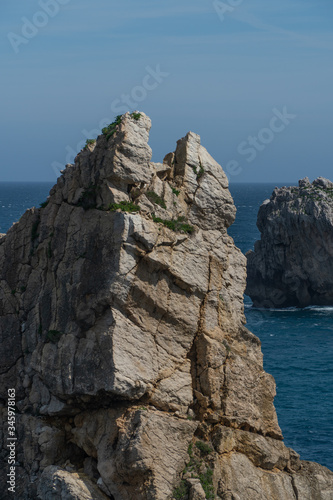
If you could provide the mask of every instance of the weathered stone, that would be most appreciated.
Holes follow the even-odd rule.
[[[296,474],[291,474],[279,471],[275,469],[271,472],[255,467],[246,455],[235,453],[230,455],[222,456],[220,461],[221,473],[218,489],[218,493],[222,500],[301,500],[305,499],[322,500],[333,500],[332,473],[323,467],[313,464],[309,467],[305,461],[302,471]]]
[[[316,465],[303,465],[296,454],[284,447],[274,407],[275,386],[273,378],[264,372],[260,341],[245,328],[243,299],[246,260],[226,232],[236,213],[224,172],[201,145],[199,136],[190,132],[177,143],[176,151],[166,156],[164,163],[152,163],[148,139],[150,120],[142,113],[139,117],[126,113],[112,128],[114,133],[101,136],[78,155],[74,165],[68,165],[50,194],[46,207],[27,211],[0,241],[0,374],[1,401],[6,401],[8,387],[15,387],[17,399],[17,490],[20,498],[27,500],[108,498],[119,500],[162,500],[171,499],[184,471],[186,479],[194,466],[196,476],[189,493],[193,498],[204,498],[201,482],[209,481],[209,489],[222,498],[252,499],[251,480],[259,498],[276,498],[269,493],[286,498],[296,488],[305,492],[309,499],[326,498],[333,484],[332,473]],[[0,485],[6,493],[7,452],[3,446]],[[0,435],[2,447],[6,439],[6,428],[3,424]],[[1,406],[1,419],[6,422],[6,409]],[[194,448],[200,438],[205,444]]]
[[[187,481],[190,487],[189,500],[204,500],[206,499],[206,495],[201,484],[199,479],[188,479]]]
[[[250,251],[247,255],[248,263],[247,267],[248,275],[246,292],[251,298],[255,306],[260,307],[273,308],[293,306],[304,307],[311,305],[333,305],[333,182],[320,177],[311,184],[308,177],[299,181],[299,187],[294,187],[275,189],[270,199],[265,201],[259,210],[257,225],[261,233],[261,240],[256,242],[254,252]]]
[[[100,489],[93,483],[92,483],[88,477],[81,473],[71,473],[54,466],[49,466],[43,471],[38,488],[38,499],[43,500],[45,499],[50,500],[105,500],[109,497],[102,493]]]

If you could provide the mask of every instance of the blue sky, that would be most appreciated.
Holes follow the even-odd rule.
[[[202,143],[228,173],[231,182],[294,182],[307,175],[312,179],[320,175],[332,178],[333,70],[333,5],[331,0],[227,0],[223,1],[199,0],[184,1],[128,0],[117,2],[106,0],[30,0],[3,1],[2,8],[0,50],[2,63],[1,80],[1,124],[2,152],[0,181],[54,181],[61,165],[73,160],[73,155],[86,139],[95,135],[103,121],[112,120],[121,104],[130,110],[138,109],[147,113],[153,121],[150,143],[154,153],[153,160],[161,161],[166,153],[175,149],[176,141],[190,130],[201,135]],[[162,73],[154,79],[150,73]]]

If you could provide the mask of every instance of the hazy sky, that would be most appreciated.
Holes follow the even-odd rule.
[[[154,161],[161,161],[166,153],[175,149],[176,141],[190,130],[201,135],[202,143],[228,173],[232,182],[292,182],[307,175],[312,179],[320,175],[332,178],[333,72],[333,0],[182,0],[125,0],[115,2],[111,0],[2,0],[0,52],[1,56],[1,180],[54,181],[61,165],[73,161],[74,153],[82,147],[87,137],[94,137],[105,121],[112,121],[114,116],[126,110],[138,109],[148,113],[153,123],[150,140]]]

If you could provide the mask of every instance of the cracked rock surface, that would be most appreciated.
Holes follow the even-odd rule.
[[[264,372],[260,341],[246,329],[243,305],[247,262],[227,232],[237,213],[222,169],[201,145],[199,136],[190,132],[177,143],[176,151],[167,155],[162,163],[152,163],[148,140],[151,123],[147,116],[126,114],[115,123],[111,134],[99,136],[96,143],[88,145],[64,171],[43,208],[29,210],[0,240],[0,343],[2,443],[6,440],[7,388],[16,388],[17,428],[17,498],[26,500],[83,499],[148,500],[218,498],[225,500],[294,499],[333,500],[333,474],[322,466],[301,461],[296,453],[284,446],[274,407],[275,385],[273,378]],[[4,500],[11,497],[6,485],[7,449],[3,446],[0,482]]]
[[[257,221],[257,226],[261,233],[261,240],[256,242],[254,251],[247,252],[247,267],[248,275],[246,292],[251,298],[256,307],[274,308],[295,306],[304,307],[311,305],[333,305],[333,183],[325,178],[319,177],[311,184],[308,178],[300,179],[298,187],[284,187],[275,189],[270,199],[265,201],[260,208]]]

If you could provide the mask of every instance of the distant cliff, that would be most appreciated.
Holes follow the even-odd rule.
[[[77,156],[74,165],[68,165],[41,209],[30,209],[0,240],[0,289],[2,444],[7,440],[8,397],[15,401],[17,446],[16,451],[16,498],[22,500],[96,500],[108,498],[118,500],[212,499],[235,500],[325,500],[333,498],[333,474],[322,466],[301,461],[296,453],[284,446],[273,403],[276,388],[272,377],[264,372],[260,341],[244,327],[243,298],[246,276],[246,260],[227,233],[236,213],[224,172],[201,145],[199,136],[189,132],[165,158],[163,163],[152,163],[148,138],[151,122],[143,113],[125,114],[108,127]],[[4,444],[1,454],[1,499],[14,498],[7,488],[9,451]]]
[[[308,177],[299,181],[299,187],[291,187],[275,188],[270,200],[266,200],[260,208],[258,215],[257,225],[261,233],[261,240],[256,242],[254,251],[247,254],[248,263],[247,268],[248,275],[246,292],[251,298],[256,307],[286,307],[290,306],[303,307],[310,305],[333,305],[333,182],[320,177],[311,184]]]

